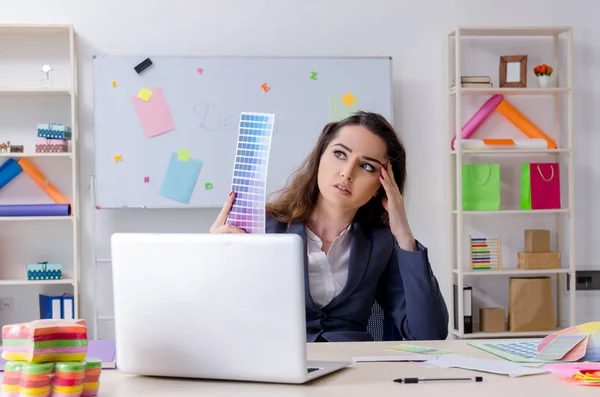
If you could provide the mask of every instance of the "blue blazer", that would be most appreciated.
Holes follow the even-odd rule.
[[[373,305],[376,300],[383,309],[386,317],[392,319],[396,329],[396,339],[413,340],[433,340],[446,339],[448,332],[448,310],[429,262],[426,248],[417,242],[418,250],[413,252],[401,249],[388,228],[367,229],[355,222],[352,229],[351,250],[347,283],[339,295],[323,308],[319,308],[313,301],[310,293],[308,275],[308,256],[306,248],[304,259],[307,341],[313,342],[321,338],[331,342],[372,341],[373,337],[366,329]],[[301,236],[306,247],[306,239],[305,226],[303,222],[294,223],[289,226],[267,217],[266,233],[294,233]]]

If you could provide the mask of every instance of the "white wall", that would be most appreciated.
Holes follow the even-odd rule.
[[[449,263],[445,255],[447,211],[446,187],[445,74],[445,37],[449,30],[460,25],[490,26],[511,25],[570,25],[574,27],[574,120],[576,166],[577,266],[600,268],[593,244],[600,235],[595,225],[600,219],[600,211],[596,205],[600,192],[596,187],[600,171],[597,152],[600,142],[594,131],[599,117],[600,83],[596,77],[598,67],[600,27],[596,21],[600,6],[596,1],[522,0],[489,1],[471,0],[435,1],[365,0],[240,1],[226,0],[200,1],[114,0],[92,1],[61,0],[47,1],[32,0],[24,2],[0,0],[0,23],[57,23],[74,24],[78,37],[80,104],[81,165],[81,184],[84,190],[93,171],[92,55],[96,54],[143,55],[255,55],[310,56],[391,55],[394,60],[395,122],[407,146],[409,170],[408,211],[414,232],[430,249],[431,259],[448,301]],[[92,321],[91,298],[96,282],[101,299],[99,315],[111,315],[110,269],[105,266],[95,281],[91,272],[94,242],[99,257],[109,257],[109,235],[116,231],[206,231],[216,215],[214,210],[184,211],[136,211],[98,212],[94,227],[91,195],[85,190],[80,194],[83,204],[84,316]],[[598,309],[594,312],[589,298],[580,293],[577,321],[587,321],[600,316]],[[109,337],[112,333],[112,323],[102,322],[99,337]],[[497,66],[495,62],[489,65],[490,74],[497,79]]]

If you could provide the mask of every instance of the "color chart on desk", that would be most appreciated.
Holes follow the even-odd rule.
[[[236,198],[227,220],[227,224],[232,224],[244,230],[248,233],[265,233],[266,184],[269,158],[274,121],[274,114],[250,113],[242,112],[240,121],[236,153],[234,164],[231,189],[236,193]]]

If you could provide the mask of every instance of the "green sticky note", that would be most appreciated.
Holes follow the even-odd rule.
[[[181,161],[189,161],[191,153],[190,150],[182,149],[181,148],[178,152],[178,160]]]
[[[348,99],[348,94],[342,95],[333,95],[329,97],[329,117],[331,122],[336,122],[341,120],[347,117],[360,110],[359,99],[354,96],[353,95],[350,101]],[[346,103],[352,103],[349,105]]]

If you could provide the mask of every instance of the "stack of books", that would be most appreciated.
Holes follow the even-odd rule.
[[[461,76],[461,88],[492,88],[493,86],[490,76]],[[454,79],[450,88],[455,90],[455,81]]]

